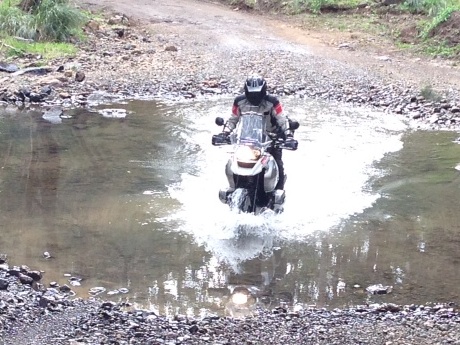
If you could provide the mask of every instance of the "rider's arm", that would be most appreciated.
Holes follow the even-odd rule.
[[[273,106],[271,110],[271,114],[274,119],[275,119],[280,131],[286,135],[291,134],[289,130],[288,120],[286,116],[284,114],[282,105],[279,100],[275,97],[272,96],[272,100]]]
[[[232,113],[230,117],[228,118],[224,131],[230,132],[234,130],[239,120],[241,112],[240,109],[238,102],[239,102],[238,96],[234,101],[232,108]]]

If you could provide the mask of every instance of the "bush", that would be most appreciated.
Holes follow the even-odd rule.
[[[38,40],[53,40],[63,42],[75,35],[87,18],[83,13],[74,7],[68,4],[68,0],[42,0],[34,13],[35,23],[38,35]]]
[[[83,23],[87,19],[84,13],[69,4],[69,0],[41,0],[38,5],[33,7],[30,12],[25,12],[18,8],[17,3],[8,1],[3,1],[0,5],[0,31],[8,35],[21,37],[27,39],[32,39],[37,41],[44,40],[63,42],[69,41],[69,39],[79,32]]]
[[[15,6],[9,6],[6,2],[0,3],[0,32],[3,32],[9,35],[17,36],[28,39],[33,39],[36,34],[33,17],[29,14],[25,14],[22,10]]]
[[[421,37],[424,39],[428,38],[431,32],[442,23],[448,20],[450,16],[456,9],[452,7],[446,7],[439,12],[428,25],[426,25],[421,34]]]

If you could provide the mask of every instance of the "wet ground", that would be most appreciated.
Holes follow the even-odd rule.
[[[225,184],[223,165],[227,159],[225,149],[211,146],[211,135],[220,129],[214,125],[214,117],[228,115],[230,98],[210,102],[198,101],[173,105],[142,101],[100,106],[93,111],[75,110],[73,117],[55,125],[43,120],[40,114],[3,113],[0,118],[2,163],[0,175],[0,251],[8,254],[10,264],[26,264],[46,271],[43,281],[70,285],[79,296],[89,296],[96,286],[100,297],[116,300],[127,300],[164,314],[233,314],[231,294],[237,286],[248,288],[252,294],[249,304],[276,305],[280,303],[339,307],[375,302],[416,303],[458,301],[460,281],[456,273],[459,257],[456,250],[460,236],[457,213],[460,152],[455,132],[411,132],[399,118],[358,109],[297,99],[285,99],[285,108],[302,124],[296,136],[300,143],[299,151],[284,153],[288,176],[286,212],[281,216],[265,218],[232,214],[217,198],[217,190]],[[388,288],[387,294],[373,295],[364,290],[375,283]],[[111,111],[100,114],[96,109],[127,109],[127,113]],[[48,251],[52,258],[42,257]]]

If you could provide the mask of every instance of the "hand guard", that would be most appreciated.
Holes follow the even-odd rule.
[[[227,132],[225,131],[213,136],[212,137],[212,145],[216,146],[230,144],[230,136],[229,138],[230,132]]]
[[[292,134],[291,134],[286,135],[286,139],[283,145],[283,148],[289,150],[293,150],[293,151],[297,150],[298,146],[298,141],[294,139],[293,138]]]

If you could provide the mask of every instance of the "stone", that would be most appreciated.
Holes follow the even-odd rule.
[[[19,277],[19,279],[22,284],[26,284],[30,285],[32,284],[34,280],[29,276],[25,274],[21,273],[20,272],[18,279]]]
[[[0,62],[0,72],[4,72],[11,73],[17,72],[19,69],[18,65],[6,63],[4,62]]]
[[[80,71],[76,72],[75,76],[75,80],[78,82],[80,82],[84,81],[86,76],[84,72]]]
[[[26,273],[29,277],[30,277],[35,281],[40,281],[42,278],[42,273],[40,271],[34,270],[35,271],[30,271]]]
[[[177,52],[178,50],[179,49],[175,46],[173,45],[170,45],[166,46],[164,50],[166,51],[173,52]]]
[[[7,289],[9,285],[9,284],[8,280],[1,278],[0,279],[0,290],[7,290]]]

